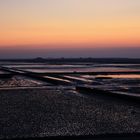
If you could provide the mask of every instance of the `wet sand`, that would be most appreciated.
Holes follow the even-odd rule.
[[[75,93],[69,90],[50,90],[46,88],[42,89],[12,89],[0,90],[0,138],[23,137],[33,137],[56,136],[83,135],[94,135],[109,134],[136,133],[140,133],[140,104],[116,99],[117,98],[112,99],[108,98],[94,96],[90,97],[81,95],[83,94]]]
[[[137,65],[120,63],[113,64],[111,58],[111,63],[104,62],[103,64],[85,63],[84,64],[83,60],[77,63],[73,62],[73,64],[65,62],[63,62],[57,66],[55,60],[53,65],[49,65],[45,68],[46,64],[46,60],[42,63],[29,63],[29,62],[21,64],[21,60],[18,65],[17,63],[9,62],[9,66],[4,63],[5,65],[1,67],[1,71],[8,72],[6,75],[1,72],[0,77],[0,138],[42,137],[55,136],[101,136],[108,134],[130,134],[140,134],[140,107],[139,100],[132,100],[132,95],[139,96],[140,86],[140,80],[139,61]],[[101,94],[99,95],[96,90],[95,94],[89,90],[84,92],[80,90],[75,90],[77,86],[82,86],[90,87],[100,89],[97,91],[106,91],[111,93],[111,95],[122,92],[130,96],[130,100],[122,99],[122,96],[114,97]],[[34,70],[45,70],[45,73],[35,73],[31,70],[31,72],[26,72],[24,68],[28,68],[28,67]],[[53,66],[57,70],[65,70],[60,73],[52,72]],[[87,71],[91,66],[98,71]],[[75,69],[81,69],[82,72],[76,72]],[[51,72],[46,73],[46,68],[51,71]],[[84,69],[86,66],[86,72]],[[123,69],[124,71],[119,71]],[[72,71],[68,71],[72,69]],[[114,71],[107,71],[112,70]]]
[[[10,77],[12,78],[2,78],[4,79],[0,78],[0,88],[4,88],[19,87],[35,87],[40,86],[47,85],[47,83],[43,83],[42,81],[32,79],[28,77],[23,76],[19,76],[15,75],[15,76]]]

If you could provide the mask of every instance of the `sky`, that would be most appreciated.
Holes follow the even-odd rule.
[[[140,0],[0,0],[0,58],[11,58],[42,57],[140,57]]]

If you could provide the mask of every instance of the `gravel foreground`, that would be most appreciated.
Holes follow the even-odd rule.
[[[20,89],[0,90],[0,139],[5,138],[39,137],[50,136],[59,136],[82,135],[92,135],[109,134],[136,133],[140,133],[140,105],[137,103],[133,103],[115,99],[103,98],[94,96],[90,97],[83,96],[68,90],[51,90],[47,89]]]

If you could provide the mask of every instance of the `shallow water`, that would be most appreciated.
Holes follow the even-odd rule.
[[[104,79],[110,78],[117,79],[140,79],[140,74],[111,74],[113,75],[110,74],[108,75],[97,75],[99,76],[91,75],[81,75],[81,77],[88,79],[93,79],[102,77],[100,78]]]
[[[124,68],[108,67],[99,67],[101,68],[93,67],[82,67],[78,68],[80,67],[75,68],[71,67],[67,68],[59,67],[61,68],[46,68],[40,69],[36,68],[24,69],[29,72],[44,73],[50,73],[54,72],[56,73],[71,72],[131,72],[131,71],[135,72],[140,71],[140,70],[133,68],[134,69],[130,68]]]
[[[105,75],[105,77],[108,77],[120,79],[140,79],[140,74],[122,74],[120,75]],[[103,76],[103,75],[102,74],[102,76]]]
[[[105,89],[113,91],[122,91],[127,93],[131,92],[137,92],[138,95],[138,93],[140,85],[140,74],[134,74],[136,72],[140,71],[140,65],[138,64],[88,64],[88,66],[85,62],[82,66],[82,64],[56,65],[41,64],[29,63],[24,63],[20,65],[19,64],[5,65],[6,67],[11,68],[15,68],[18,70],[22,70],[30,72],[41,73],[54,73],[52,72],[59,73],[53,77],[54,76],[49,77],[49,75],[44,76],[44,78],[65,82],[73,83],[73,86],[81,84],[82,85],[86,85],[94,87],[97,87],[101,89]],[[17,76],[10,79],[4,80],[0,79],[0,87],[4,87],[9,86],[9,87],[16,86],[14,87],[27,86],[27,87],[34,86],[38,86],[49,85],[49,83],[47,83],[49,80],[46,82],[39,81],[28,77],[21,77]],[[105,75],[90,75],[86,74],[84,75],[80,74],[76,74],[68,75],[67,74],[61,75],[58,74],[67,72],[116,72],[116,74],[112,75],[113,74]],[[134,72],[133,74],[117,74],[117,72]]]
[[[41,62],[41,64],[31,63],[27,64],[29,63],[24,64],[25,63],[21,64],[16,64],[18,65],[13,64],[9,65],[5,65],[6,67],[11,68],[15,68],[19,69],[23,70],[21,69],[31,72],[41,73],[54,72],[58,73],[65,72],[116,72],[135,71],[133,72],[137,71],[140,71],[140,64],[93,64],[95,63],[89,64],[88,63],[82,64],[69,64],[65,65],[67,64],[56,65],[52,64],[50,65],[46,64],[42,64]]]

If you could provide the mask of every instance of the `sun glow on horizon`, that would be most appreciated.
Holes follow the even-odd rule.
[[[8,46],[25,46],[33,48],[33,45],[38,46],[42,45],[47,46],[53,46],[57,47],[61,46],[74,47],[81,47],[80,44],[85,44],[81,46],[85,48],[87,44],[92,47],[102,46],[115,47],[119,46],[123,46],[127,47],[134,46],[140,47],[140,0],[117,0],[106,0],[106,2],[103,0],[66,0],[48,0],[32,0],[28,1],[28,0],[23,1],[19,0],[13,0],[12,2],[9,0],[1,0],[0,3],[0,41],[0,48]]]

